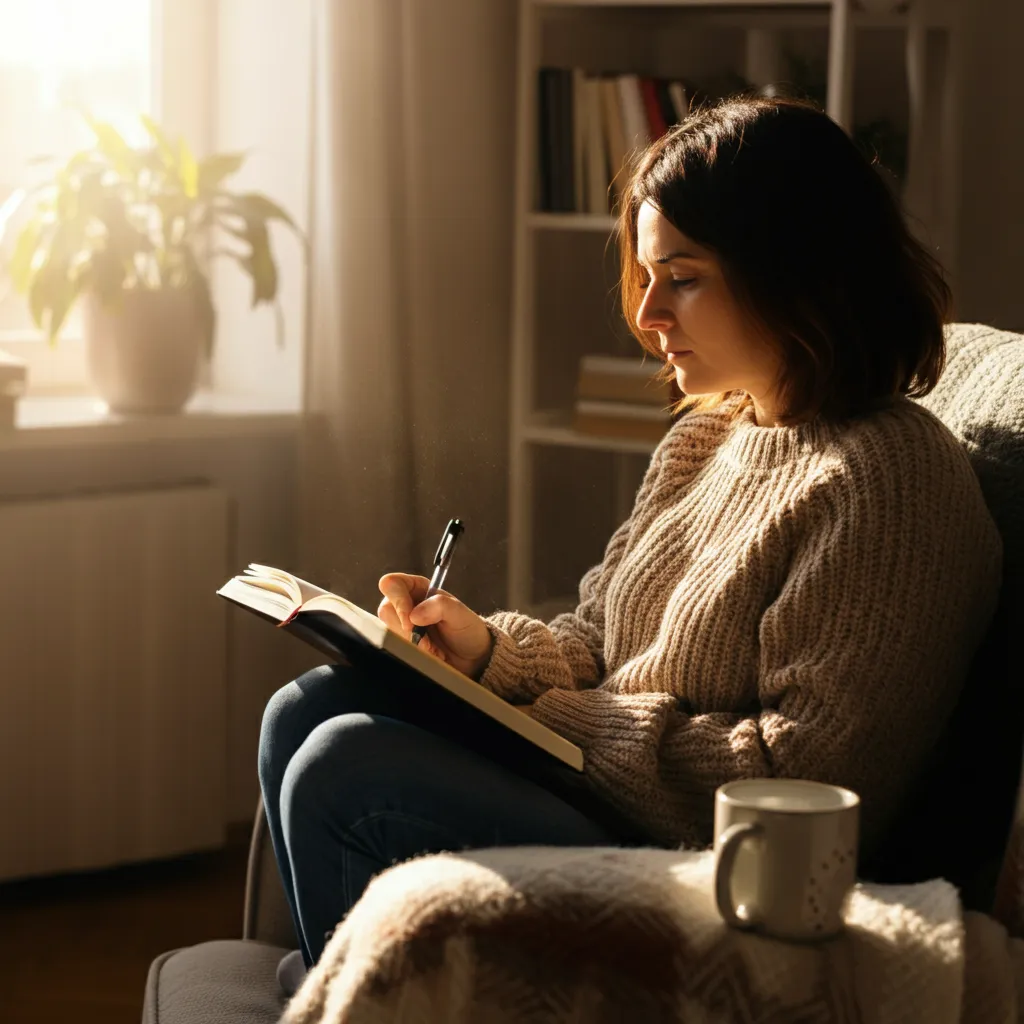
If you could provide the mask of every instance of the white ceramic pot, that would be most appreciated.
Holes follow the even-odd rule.
[[[200,318],[193,291],[178,289],[147,290],[125,290],[113,304],[105,307],[94,293],[87,293],[82,300],[83,328],[89,372],[96,390],[113,412],[142,414],[179,412],[195,391],[201,366],[202,334]]]

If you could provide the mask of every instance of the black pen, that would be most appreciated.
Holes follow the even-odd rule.
[[[442,588],[451,563],[452,555],[458,539],[464,530],[461,520],[456,518],[450,520],[443,534],[434,558],[434,567],[425,600],[438,592]],[[424,626],[414,626],[412,630],[411,642],[416,646],[426,634],[428,627]]]

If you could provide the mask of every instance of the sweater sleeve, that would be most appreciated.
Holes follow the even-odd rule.
[[[971,657],[994,611],[1000,577],[1001,543],[968,465],[966,473],[944,478],[942,487],[916,493],[891,478],[874,487],[855,480],[822,503],[798,542],[786,580],[760,620],[759,707],[756,713],[685,713],[670,693],[549,690],[534,703],[532,716],[583,748],[587,775],[608,798],[662,841],[702,846],[712,841],[713,793],[718,786],[734,779],[770,776],[804,778],[844,785],[860,794],[863,842],[873,845],[948,718]]]
[[[671,430],[654,452],[636,496],[631,514],[618,528],[607,543],[602,561],[588,570],[580,580],[578,605],[573,612],[559,615],[548,624],[516,611],[499,611],[485,618],[493,640],[491,658],[478,681],[502,698],[514,703],[528,703],[550,688],[583,689],[596,686],[604,676],[605,597],[609,581],[627,549],[636,528],[640,512],[651,499],[656,488]]]

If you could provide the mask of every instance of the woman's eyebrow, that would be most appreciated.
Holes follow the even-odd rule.
[[[656,256],[652,262],[662,265],[677,259],[689,259],[703,262],[705,258],[687,250],[679,250],[662,256]]]
[[[700,260],[703,258],[696,254],[686,250],[679,250],[668,254],[655,258],[655,262],[659,264],[664,264],[677,259],[685,259]]]

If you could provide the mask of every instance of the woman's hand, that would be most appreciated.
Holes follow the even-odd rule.
[[[437,657],[471,678],[477,678],[491,655],[492,638],[484,620],[455,597],[442,590],[427,599],[429,581],[426,577],[390,572],[379,579],[379,590],[384,596],[376,613],[389,628],[410,640],[413,626],[429,626],[428,632],[419,643],[420,649]]]

